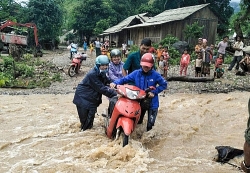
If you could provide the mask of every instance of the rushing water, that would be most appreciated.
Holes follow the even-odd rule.
[[[1,95],[0,104],[0,130],[1,134],[0,141],[0,173],[4,172],[15,173],[19,172],[26,173],[53,173],[57,172],[96,173],[114,173],[118,172],[125,173],[143,172],[166,173],[178,172],[191,173],[195,172],[200,173],[233,173],[240,172],[238,169],[228,164],[220,164],[212,160],[217,153],[214,146],[223,145],[228,145],[237,148],[242,149],[244,141],[244,131],[246,127],[248,115],[247,105],[249,97],[249,92],[234,92],[227,94],[173,94],[160,97],[160,107],[155,126],[151,131],[146,132],[146,119],[142,125],[138,125],[136,130],[130,138],[129,145],[123,148],[120,140],[116,141],[112,141],[105,136],[103,125],[103,117],[97,115],[95,119],[93,129],[82,132],[79,131],[79,121],[75,106],[72,103],[73,94],[61,95],[23,95],[15,96]],[[104,109],[108,104],[107,98],[103,97],[103,103],[98,109],[98,114],[101,114]],[[238,165],[242,157],[231,160],[231,163]]]

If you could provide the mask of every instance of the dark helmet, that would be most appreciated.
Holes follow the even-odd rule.
[[[153,68],[154,62],[154,58],[153,54],[149,53],[145,53],[142,57],[140,63],[141,66],[146,66],[151,68],[152,66]]]
[[[118,49],[113,49],[110,54],[112,56],[110,57],[117,56],[121,56],[121,51]]]
[[[96,57],[96,65],[100,65],[98,66],[103,65],[108,65],[109,64],[109,60],[108,56],[104,55],[98,55],[100,56]]]

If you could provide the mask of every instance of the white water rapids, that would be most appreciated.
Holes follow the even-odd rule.
[[[114,173],[118,172],[125,173],[142,173],[146,172],[159,173],[164,172],[173,173],[177,172],[192,173],[232,173],[241,172],[236,168],[227,164],[221,164],[212,160],[216,153],[215,146],[222,145],[228,145],[239,149],[243,149],[244,137],[244,133],[248,117],[247,105],[249,97],[249,92],[233,92],[228,94],[169,94],[160,97],[160,106],[158,115],[154,129],[146,133],[146,118],[142,125],[138,125],[137,129],[130,138],[129,145],[123,148],[120,141],[113,141],[107,138],[104,132],[102,116],[96,116],[93,129],[82,132],[79,131],[80,124],[75,106],[72,102],[73,94],[59,95],[39,95],[41,94],[12,96],[8,95],[1,95],[0,104],[0,172],[5,173],[15,173],[19,172],[26,173],[67,173],[71,172],[78,173],[101,173],[105,172]],[[107,98],[103,96],[103,103],[98,109],[98,114],[101,114],[104,109],[109,104]],[[230,161],[238,166],[243,157]]]

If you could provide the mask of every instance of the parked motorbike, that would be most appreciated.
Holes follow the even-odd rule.
[[[79,73],[80,68],[82,63],[82,61],[86,60],[87,56],[87,54],[81,53],[82,54],[76,53],[78,54],[74,54],[73,57],[71,64],[68,70],[68,74],[71,78],[72,77]]]
[[[105,132],[108,137],[109,138],[117,140],[120,136],[122,133],[123,135],[123,146],[126,146],[128,144],[130,135],[134,130],[140,118],[141,112],[141,106],[140,104],[142,99],[145,99],[149,91],[150,91],[154,89],[154,87],[151,87],[145,91],[135,86],[125,84],[127,85],[117,85],[117,93],[121,95],[122,96],[119,96],[117,101],[114,106],[112,112],[107,109],[106,110],[104,114],[101,115],[105,118],[104,119]]]

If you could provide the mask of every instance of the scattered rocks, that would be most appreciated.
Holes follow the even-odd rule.
[[[50,87],[46,88],[22,89],[0,88],[0,95],[18,95],[41,94],[65,94],[74,93],[78,83],[82,80],[85,74],[94,66],[95,62],[95,58],[89,55],[86,61],[83,61],[80,73],[75,77],[70,77],[67,73],[70,63],[69,54],[69,50],[65,50],[59,53],[49,53],[44,55],[41,59],[47,60],[53,62],[53,68],[57,68],[61,72],[62,82],[58,82],[52,83]],[[250,75],[242,76],[236,76],[233,71],[225,71],[223,78],[215,79],[214,82],[190,82],[172,81],[168,81],[168,89],[159,95],[164,96],[167,94],[182,93],[225,93],[232,92],[236,90],[243,91],[250,91]],[[179,66],[174,66],[169,68],[168,76],[179,76]],[[190,65],[188,69],[188,76],[194,76],[194,66]],[[227,69],[227,65],[225,65],[224,69]],[[212,68],[211,70],[211,76],[212,74]]]

